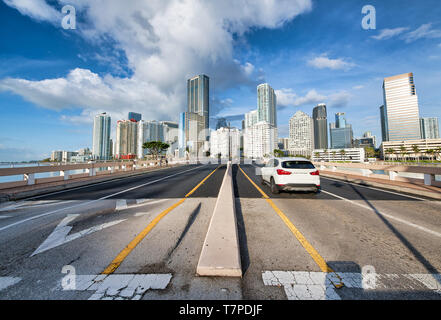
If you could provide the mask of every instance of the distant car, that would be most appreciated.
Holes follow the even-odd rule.
[[[261,176],[263,184],[267,184],[271,187],[271,191],[273,194],[277,194],[281,191],[310,191],[318,193],[321,189],[320,182],[320,174],[311,161],[305,158],[297,158],[273,158],[269,160],[265,167],[261,168]]]

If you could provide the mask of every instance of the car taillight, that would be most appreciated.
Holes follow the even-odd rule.
[[[309,175],[317,176],[321,175],[320,174],[318,170],[314,172],[309,173],[311,174]]]
[[[286,171],[281,169],[278,169],[277,172],[278,175],[291,175],[291,172]]]

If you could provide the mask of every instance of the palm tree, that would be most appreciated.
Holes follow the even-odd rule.
[[[429,150],[426,150],[426,155],[427,153],[430,157],[432,163],[433,161],[433,155],[435,154],[435,150],[431,149],[427,149]]]
[[[343,149],[342,149],[339,151],[342,157],[343,161],[345,161],[345,159],[346,151]]]
[[[404,157],[406,154],[406,150],[407,150],[405,146],[401,146],[400,148],[400,152],[402,156],[402,162],[404,162]]]
[[[418,162],[419,162],[419,155],[417,158],[417,156],[421,151],[417,145],[412,145],[412,149],[416,157]]]
[[[386,155],[390,155],[395,153],[393,152],[395,152],[393,148],[389,148],[385,150]],[[391,159],[389,156],[389,161]]]
[[[320,153],[319,152],[315,152],[315,156],[318,162],[319,161],[321,160],[320,157]]]
[[[336,153],[338,152],[334,151],[332,153],[334,161],[335,161],[336,157]]]
[[[441,147],[437,147],[439,148],[435,149],[436,158],[438,158],[440,156],[441,152]]]

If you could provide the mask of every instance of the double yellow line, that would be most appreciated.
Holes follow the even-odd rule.
[[[112,274],[122,263],[125,259],[132,251],[150,232],[165,216],[179,206],[212,176],[221,166],[219,166],[206,177],[194,188],[188,193],[179,201],[159,214],[156,218],[130,242],[117,256],[102,273],[106,275]]]
[[[326,273],[332,273],[337,281],[330,281],[333,283],[334,287],[339,288],[343,287],[343,283],[342,280],[326,262],[324,259],[318,252],[307,240],[303,235],[288,218],[274,203],[264,191],[247,175],[239,165],[240,170],[256,189],[260,192],[263,197],[269,204],[282,220],[291,231],[300,243],[309,254],[322,271]]]

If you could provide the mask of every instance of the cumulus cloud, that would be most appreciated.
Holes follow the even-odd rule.
[[[316,104],[322,102],[326,99],[326,96],[320,94],[315,90],[309,90],[305,96],[299,96],[291,89],[287,89],[285,88],[280,90],[276,90],[277,100],[278,106],[283,107],[293,106],[295,107],[310,104]]]
[[[377,40],[384,40],[392,38],[399,35],[408,30],[410,29],[406,27],[399,27],[401,28],[387,29],[382,29],[378,35],[371,37]]]
[[[332,59],[330,58],[325,54],[322,55],[314,58],[308,61],[308,65],[318,69],[344,70],[348,70],[354,67],[356,65],[352,63],[347,61],[346,61],[342,58]]]
[[[429,24],[424,24],[415,30],[406,34],[404,38],[407,43],[410,43],[420,39],[426,38],[431,39],[437,38],[441,38],[441,30],[432,28],[432,23],[427,23]]]
[[[42,21],[46,21],[52,23],[60,23],[61,19],[61,13],[53,8],[53,7],[47,4],[45,0],[3,0],[7,5],[14,8],[18,10],[21,14],[29,16],[36,20]]]
[[[160,119],[165,118],[176,119],[179,111],[185,110],[186,100],[186,80],[197,74],[207,74],[211,79],[211,86],[219,90],[240,86],[255,86],[261,75],[250,62],[235,60],[234,37],[259,28],[279,28],[300,14],[312,9],[312,0],[230,0],[216,1],[194,0],[166,0],[156,1],[134,0],[127,2],[116,0],[58,0],[58,7],[68,3],[74,6],[78,15],[76,32],[89,41],[94,43],[113,44],[115,50],[123,52],[130,75],[122,73],[123,78],[110,75],[98,75],[93,70],[75,69],[68,72],[67,77],[37,81],[10,78],[0,80],[0,90],[9,90],[42,107],[58,110],[69,108],[82,108],[84,116],[105,110],[118,115],[130,111],[142,112],[146,118]],[[54,8],[42,0],[5,0],[6,4],[35,19],[51,22],[58,20]],[[106,61],[106,57],[101,57],[101,61]]]
[[[326,103],[329,107],[339,108],[347,106],[351,98],[351,94],[346,91],[342,91],[335,93],[327,95],[321,94],[314,89],[309,91],[303,96],[299,96],[291,89],[286,89],[276,90],[277,100],[278,104],[278,108],[295,107],[305,106],[310,105],[316,105],[320,103]]]
[[[423,25],[412,31],[408,31],[411,29],[408,27],[403,27],[391,29],[382,29],[378,35],[371,37],[377,40],[384,40],[392,38],[397,36],[401,36],[399,38],[407,43],[414,42],[421,39],[432,39],[441,38],[441,29],[434,29],[432,23],[423,24]]]

